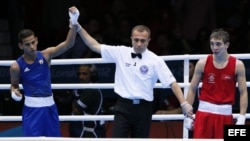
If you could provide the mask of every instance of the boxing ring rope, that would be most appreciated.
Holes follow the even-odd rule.
[[[206,54],[202,55],[191,55],[185,54],[187,55],[178,55],[164,56],[160,56],[166,61],[170,61],[183,60],[184,62],[184,75],[183,77],[184,79],[182,83],[177,82],[179,84],[182,89],[183,87],[185,98],[186,96],[189,84],[189,60],[197,60],[199,59],[207,56]],[[113,62],[104,61],[100,58],[92,58],[90,59],[53,59],[51,63],[51,65],[63,65],[84,64],[96,64],[111,63]],[[114,84],[112,83],[108,83],[104,84],[100,83],[95,83],[97,84],[52,84],[52,89],[73,89],[71,88],[80,89],[91,88],[110,89],[114,88]],[[62,121],[69,121],[90,120],[100,120],[111,121],[115,118],[114,117],[113,115],[92,115],[76,116],[71,115],[69,116],[59,116],[59,120]],[[184,116],[181,114],[173,114],[169,115],[153,115],[152,120],[183,120]],[[21,116],[0,116],[0,121],[21,121]],[[249,54],[230,54],[232,55],[239,59],[250,59]],[[0,66],[9,66],[16,60],[6,60],[4,61],[0,60]],[[24,138],[24,140],[30,140],[28,139],[35,140],[50,140],[50,139],[54,140],[56,139],[54,138],[50,138],[43,137],[39,138]],[[10,88],[10,84],[0,84],[0,90],[4,89],[8,89]],[[188,138],[188,130],[183,127],[183,138]],[[11,139],[13,141],[16,139],[18,140],[22,140],[22,138],[11,138],[7,138],[3,140],[7,140]],[[161,83],[157,83],[154,88],[162,88],[162,87]],[[236,119],[239,115],[240,114],[233,114],[234,119]],[[246,119],[250,119],[250,114],[246,114]],[[250,82],[247,82],[247,87],[249,87],[250,86]],[[103,140],[113,140],[111,139],[100,139]],[[22,85],[20,85],[20,89],[22,89]],[[71,138],[67,138],[68,141]],[[89,140],[94,140],[92,139],[86,139]],[[160,139],[155,139],[157,140],[162,140]],[[55,140],[60,140],[61,139],[57,139]],[[2,139],[4,138],[0,138],[0,140]],[[170,140],[174,140],[176,139],[172,139]],[[73,139],[76,140],[78,139]]]

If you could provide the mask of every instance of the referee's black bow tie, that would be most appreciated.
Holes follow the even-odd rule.
[[[131,53],[131,57],[133,58],[137,57],[141,59],[142,57],[143,56],[139,53]]]

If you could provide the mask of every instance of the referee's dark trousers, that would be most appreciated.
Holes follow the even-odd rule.
[[[114,124],[112,133],[112,137],[117,138],[129,138],[127,137],[136,138],[148,138],[149,136],[152,118],[152,102],[140,99],[136,99],[132,100],[133,99],[127,99],[119,97],[115,106],[114,117]]]

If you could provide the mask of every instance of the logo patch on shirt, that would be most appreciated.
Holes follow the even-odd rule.
[[[208,83],[215,83],[215,74],[213,73],[209,73],[208,76]]]
[[[26,72],[30,71],[30,69],[26,67],[24,70],[24,72]]]
[[[140,68],[140,72],[143,74],[147,74],[148,70],[148,67],[146,65],[142,65]]]
[[[221,77],[222,80],[232,80],[233,78],[229,75],[223,74]]]
[[[43,60],[41,58],[39,61],[39,64],[43,64]]]

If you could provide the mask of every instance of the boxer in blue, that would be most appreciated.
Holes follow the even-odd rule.
[[[33,31],[29,29],[24,29],[19,32],[18,37],[18,45],[21,50],[23,50],[23,54],[10,66],[11,86],[10,91],[11,91],[11,95],[14,100],[19,101],[24,97],[24,103],[22,115],[23,129],[23,135],[28,137],[33,136],[44,136],[57,137],[61,136],[60,129],[60,125],[57,108],[54,101],[52,92],[51,83],[51,78],[50,69],[51,59],[56,56],[60,55],[72,47],[74,44],[78,26],[76,26],[79,13],[75,7],[69,8],[70,24],[70,29],[67,36],[66,40],[58,45],[53,47],[49,47],[46,49],[41,51],[37,50],[38,39]],[[20,91],[19,84],[22,84],[23,88],[23,95]]]

